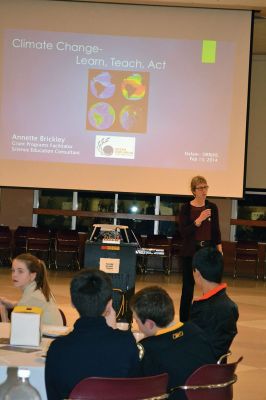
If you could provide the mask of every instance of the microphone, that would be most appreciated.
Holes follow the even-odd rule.
[[[210,208],[211,211],[211,206],[208,200],[206,199],[205,203],[205,207],[208,208]],[[210,215],[207,219],[208,222],[211,222],[211,217]]]

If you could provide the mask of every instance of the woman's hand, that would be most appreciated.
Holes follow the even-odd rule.
[[[202,211],[199,216],[194,222],[195,223],[197,227],[199,227],[203,221],[209,219],[207,218],[211,218],[211,209],[206,209]]]
[[[202,211],[199,217],[201,220],[202,221],[203,221],[211,217],[211,209],[206,209]]]

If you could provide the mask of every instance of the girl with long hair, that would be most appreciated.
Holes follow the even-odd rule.
[[[23,306],[40,307],[42,310],[42,324],[59,325],[63,324],[62,318],[59,310],[56,304],[48,282],[46,267],[44,262],[33,255],[29,253],[23,253],[14,258],[12,264],[12,280],[15,287],[19,288],[22,292],[22,296],[18,302],[10,300],[0,296],[0,310],[2,307],[2,320],[7,318],[3,316],[3,307],[7,311],[14,308],[16,305]]]

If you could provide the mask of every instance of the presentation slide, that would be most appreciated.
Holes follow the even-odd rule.
[[[76,6],[89,14],[102,9],[103,5],[73,4],[55,1],[50,4],[44,24],[5,24],[1,32],[1,78],[0,129],[1,135],[0,162],[13,170],[9,177],[4,174],[2,185],[36,187],[46,187],[176,194],[187,194],[189,190],[189,181],[192,176],[201,174],[216,185],[213,195],[237,197],[242,197],[244,166],[251,13],[228,11],[230,18],[226,21],[226,11],[218,10],[186,10],[186,14],[198,12],[199,26],[191,35],[187,26],[183,33],[182,26],[175,28],[172,18],[167,34],[162,34],[163,28],[155,29],[159,8],[153,7],[104,5],[110,12],[110,16],[115,15],[114,24],[123,13],[145,11],[140,19],[145,29],[136,27],[134,35],[130,29],[120,29],[118,33],[112,28],[109,33],[89,25],[87,30],[67,26],[55,29],[48,17],[54,2],[57,11],[69,13]],[[234,32],[234,17],[239,20],[239,25],[245,32],[244,54],[239,33]],[[228,182],[229,191],[218,189],[217,181]],[[177,23],[181,21],[183,9],[174,9]],[[223,12],[223,21],[213,25],[215,15]],[[168,9],[161,6],[160,11],[166,14],[161,21],[167,21]],[[155,18],[148,19],[147,9],[155,12]],[[33,10],[40,19],[41,11],[36,4]],[[51,179],[43,179],[43,172],[46,168]],[[227,33],[227,23],[233,33]],[[7,14],[15,11],[4,8]],[[31,173],[40,175],[32,178]],[[154,28],[149,31],[150,22]],[[176,179],[175,187],[171,179]]]
[[[139,167],[157,167],[159,154],[163,155],[159,161],[162,168],[205,169],[226,169],[230,127],[230,116],[232,100],[232,81],[234,57],[234,47],[233,43],[205,40],[170,40],[154,38],[138,38],[71,34],[37,31],[6,31],[4,49],[2,142],[0,156],[13,159],[78,163],[122,165],[133,165]],[[219,120],[215,117],[217,108],[224,110]],[[219,126],[219,135],[213,134]]]

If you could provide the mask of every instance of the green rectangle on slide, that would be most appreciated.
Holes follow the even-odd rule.
[[[216,59],[216,43],[218,42],[211,40],[203,40],[202,45],[202,63],[215,63]]]

